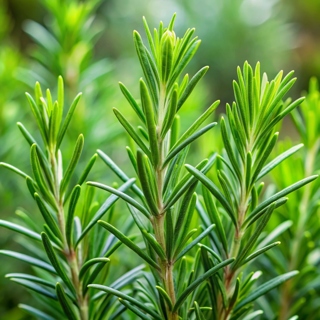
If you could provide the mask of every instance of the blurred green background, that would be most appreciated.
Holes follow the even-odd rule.
[[[320,75],[320,2],[316,0],[202,0],[198,1],[184,0],[137,0],[133,1],[115,0],[89,0],[85,1],[69,0],[0,0],[0,161],[8,162],[29,172],[29,150],[16,125],[17,120],[25,123],[32,132],[36,132],[23,92],[32,90],[35,81],[39,81],[44,87],[55,88],[57,76],[64,76],[68,102],[80,91],[85,94],[74,120],[72,129],[68,137],[71,145],[80,131],[84,133],[86,140],[84,162],[99,148],[106,152],[124,168],[128,166],[124,146],[128,143],[112,112],[112,107],[123,109],[128,108],[118,88],[118,80],[123,81],[137,96],[138,88],[137,81],[142,74],[135,55],[131,32],[136,29],[143,34],[142,16],[146,17],[150,27],[154,27],[162,20],[167,23],[175,11],[177,13],[176,32],[179,36],[189,27],[194,27],[202,43],[194,61],[188,71],[192,74],[203,65],[210,65],[210,70],[182,112],[186,123],[197,116],[202,108],[206,108],[211,101],[218,99],[222,101],[219,112],[224,112],[225,102],[232,102],[232,81],[236,75],[236,67],[246,60],[253,65],[259,60],[263,70],[273,77],[282,68],[286,73],[294,68],[298,80],[291,95],[295,98],[308,88],[309,77]],[[21,287],[9,282],[4,276],[9,271],[21,271],[24,267],[9,259],[0,256],[0,319],[28,319],[26,315],[17,308],[17,303],[28,300],[29,296]],[[36,209],[26,191],[25,184],[9,172],[0,169],[0,219],[14,220],[14,212],[20,206],[32,212]],[[17,248],[15,233],[0,229],[0,249]],[[98,164],[93,175],[99,180],[112,180],[104,166]],[[217,147],[202,140],[203,144],[195,147],[203,157]],[[290,123],[286,123],[283,136],[292,134]],[[217,140],[212,133],[212,141]],[[68,142],[64,147],[68,151]]]

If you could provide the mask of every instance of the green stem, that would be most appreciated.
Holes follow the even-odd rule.
[[[63,203],[64,195],[60,193],[60,176],[59,172],[57,159],[55,155],[56,154],[54,151],[49,153],[50,155],[50,162],[52,166],[54,181],[54,196],[58,210],[57,215],[59,226],[63,237],[62,242],[63,240],[64,254],[70,267],[71,279],[75,289],[79,310],[81,320],[88,320],[88,297],[83,295],[82,288],[82,283],[79,279],[79,266],[81,262],[78,257],[72,246],[69,247],[66,238],[65,214],[64,209]]]
[[[166,90],[165,86],[161,86],[160,96],[158,114],[158,123],[157,130],[158,142],[159,162],[156,168],[154,168],[155,172],[157,187],[158,202],[157,203],[159,215],[155,216],[152,221],[156,239],[159,244],[165,253],[166,251],[165,226],[165,217],[167,212],[163,212],[163,193],[162,195],[164,181],[165,171],[166,170],[163,166],[166,151],[164,147],[166,145],[164,140],[161,139],[161,131],[166,108],[165,103],[165,94]],[[161,260],[160,263],[161,275],[160,275],[165,289],[168,294],[173,305],[175,304],[176,298],[174,285],[173,266],[172,261],[165,260]],[[166,308],[168,320],[178,320],[179,318],[178,313],[173,313],[167,304]],[[164,138],[168,140],[168,135]]]

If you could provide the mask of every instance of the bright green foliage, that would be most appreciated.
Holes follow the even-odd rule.
[[[273,309],[274,315],[278,315],[279,320],[288,319],[296,314],[301,319],[318,319],[320,315],[319,310],[319,281],[320,277],[319,262],[319,251],[320,239],[319,230],[320,226],[319,217],[319,200],[320,180],[316,181],[290,197],[290,201],[281,209],[270,226],[276,230],[283,226],[283,232],[278,239],[287,245],[274,252],[270,252],[270,258],[276,271],[289,270],[295,269],[300,270],[300,274],[282,286],[279,298],[281,306],[275,305]],[[296,180],[308,175],[319,173],[320,121],[320,94],[317,80],[313,78],[310,82],[309,92],[298,110],[294,110],[292,117],[302,141],[305,145],[302,151],[290,158],[286,164],[282,164],[274,171],[273,178],[278,189],[282,188]],[[281,147],[282,150],[289,142],[285,142]]]
[[[120,86],[121,90],[141,121],[143,130],[136,130],[119,110],[114,110],[116,117],[130,136],[138,145],[137,153],[128,148],[130,159],[136,172],[140,187],[135,186],[133,191],[140,198],[140,202],[125,194],[99,183],[90,182],[89,184],[113,193],[127,202],[128,207],[140,231],[145,243],[146,251],[144,251],[119,230],[106,222],[98,222],[148,263],[154,276],[154,284],[145,293],[153,306],[143,309],[140,301],[110,288],[97,285],[90,286],[116,295],[133,306],[131,310],[139,316],[142,311],[157,319],[175,319],[186,316],[193,303],[192,295],[202,283],[226,265],[231,263],[234,259],[227,259],[196,278],[184,283],[185,289],[180,292],[175,285],[175,274],[176,266],[182,263],[180,259],[212,231],[213,225],[205,230],[192,230],[190,226],[195,207],[197,196],[194,192],[197,183],[196,179],[182,170],[189,148],[191,143],[217,124],[212,123],[200,128],[203,123],[213,112],[218,105],[218,100],[181,135],[178,130],[179,120],[178,112],[198,82],[204,75],[208,68],[204,67],[191,78],[187,75],[181,80],[180,75],[199,47],[200,41],[193,37],[194,29],[189,29],[181,39],[173,31],[175,15],[166,29],[161,22],[152,35],[145,19],[144,25],[150,50],[145,46],[139,33],[134,31],[134,42],[144,76],[140,81],[140,104],[121,82]],[[129,178],[103,153],[98,153],[111,169],[125,182]],[[203,172],[207,172],[216,159],[216,154],[198,164],[198,168]]]
[[[46,314],[33,307],[24,305],[20,306],[30,313],[41,318],[70,319],[98,319],[103,314],[112,309],[111,313],[116,312],[111,303],[110,297],[102,297],[93,299],[93,293],[88,292],[87,285],[96,279],[103,281],[107,273],[102,271],[109,262],[109,256],[120,246],[114,238],[101,236],[92,228],[95,224],[113,205],[117,201],[118,197],[111,195],[98,210],[92,205],[93,197],[93,189],[82,185],[88,175],[98,155],[92,157],[79,178],[75,178],[75,172],[84,144],[83,135],[79,135],[74,147],[73,154],[66,167],[60,147],[81,95],[77,96],[64,116],[64,90],[63,81],[60,76],[58,80],[57,101],[52,98],[50,90],[46,90],[45,98],[39,83],[35,84],[35,98],[27,93],[27,98],[42,138],[42,144],[38,143],[35,139],[22,124],[18,122],[18,127],[30,146],[30,158],[32,172],[31,176],[6,163],[0,163],[1,166],[11,170],[24,178],[28,188],[38,207],[44,220],[38,222],[28,215],[21,215],[21,223],[17,224],[0,220],[0,226],[16,231],[26,237],[31,253],[27,255],[1,249],[0,253],[30,264],[45,271],[45,273],[36,271],[37,276],[19,273],[8,274],[7,277],[35,292],[41,299]],[[118,279],[117,289],[123,287],[139,275],[139,268],[134,275],[124,275],[123,279]],[[124,191],[133,184],[132,179],[119,188],[119,192]],[[96,239],[100,239],[100,243],[94,246]],[[126,228],[131,228],[129,223]]]
[[[281,71],[271,82],[264,73],[261,77],[259,62],[254,69],[245,61],[242,71],[238,68],[238,80],[233,83],[235,102],[226,106],[226,116],[221,118],[220,125],[223,149],[220,155],[214,153],[194,166],[186,164],[189,150],[206,133],[218,124],[210,121],[219,101],[214,102],[181,134],[179,112],[209,67],[201,68],[191,79],[184,71],[201,44],[190,28],[180,39],[174,32],[175,14],[166,28],[162,23],[152,33],[144,19],[146,42],[136,30],[132,36],[144,77],[139,80],[139,97],[135,98],[124,84],[120,83],[120,90],[137,116],[139,125],[130,121],[122,111],[114,108],[114,114],[133,142],[126,151],[136,177],[131,178],[106,154],[99,149],[79,174],[79,164],[84,147],[84,138],[81,133],[75,142],[69,160],[61,150],[81,95],[76,96],[68,110],[64,111],[65,95],[62,77],[58,78],[57,99],[53,98],[50,89],[43,93],[40,84],[36,83],[34,96],[26,95],[39,132],[34,138],[22,123],[18,123],[19,129],[30,146],[31,175],[5,162],[0,164],[23,178],[42,216],[40,221],[24,211],[18,210],[19,223],[0,220],[0,226],[19,233],[23,237],[27,253],[0,250],[1,255],[17,259],[34,267],[34,274],[9,273],[6,277],[32,291],[39,303],[33,306],[22,304],[21,308],[39,319],[165,319],[170,320],[189,319],[248,320],[260,317],[286,319],[299,315],[309,317],[302,308],[304,294],[308,294],[308,306],[315,316],[318,298],[311,299],[318,287],[319,273],[312,267],[317,265],[318,255],[310,238],[318,240],[319,182],[311,183],[316,177],[320,127],[316,120],[319,116],[319,93],[316,82],[312,82],[308,99],[284,100],[295,81],[292,71],[285,77]],[[73,75],[76,79],[67,77],[69,96],[86,72],[82,68],[91,49],[82,45],[90,42],[85,23],[93,9],[101,1],[81,2],[73,0],[66,5],[56,0],[46,0],[45,5],[58,17],[58,24],[53,23],[50,32],[32,22],[27,25],[30,35],[36,29],[37,41],[44,47],[35,56],[44,65],[51,61],[55,71]],[[290,112],[305,145],[305,155],[299,151],[304,145],[289,146],[273,159],[269,159],[276,144],[281,120]],[[110,265],[114,264],[112,254],[122,245],[130,250],[127,260],[121,254],[119,260],[124,266],[128,260],[142,259],[148,267],[137,266],[110,284]],[[85,182],[98,156],[124,184],[119,187],[96,182]],[[277,190],[266,188],[261,180],[272,170],[280,173],[276,179]],[[271,290],[283,284],[277,303],[265,302]],[[96,187],[112,194],[101,204],[94,201]],[[63,36],[71,25],[75,25],[73,42]],[[120,198],[127,206],[120,211],[114,204]],[[279,240],[291,239],[290,249],[281,246]],[[115,220],[124,217],[127,221],[119,228]],[[59,64],[65,56],[73,63]],[[291,161],[300,154],[299,166]],[[302,286],[303,279],[308,279],[307,287]],[[272,307],[280,311],[270,315]],[[301,114],[294,109],[301,104]],[[75,63],[78,70],[68,69]],[[298,287],[304,289],[298,293],[293,290]],[[83,87],[90,77],[84,77]],[[287,201],[289,193],[293,200]],[[282,214],[279,218],[274,211]],[[79,59],[72,60],[75,54]]]
[[[29,70],[20,70],[20,77],[22,81],[27,81],[29,85],[40,78],[46,85],[52,84],[58,75],[63,75],[67,87],[70,91],[74,92],[80,88],[84,89],[98,78],[110,70],[109,63],[105,59],[95,63],[91,62],[94,43],[98,40],[98,36],[101,31],[97,25],[94,25],[94,13],[101,0],[96,0],[83,2],[78,0],[72,0],[67,2],[56,0],[44,0],[40,2],[44,8],[47,15],[46,23],[45,27],[37,22],[29,20],[24,24],[24,30],[33,40],[37,44],[31,53],[34,62],[32,74]]]
[[[282,100],[295,81],[292,77],[292,72],[283,78],[281,71],[274,79],[269,82],[266,75],[260,76],[260,64],[257,64],[254,71],[246,61],[241,71],[238,67],[238,82],[234,81],[234,87],[235,101],[231,107],[227,104],[227,119],[221,118],[221,133],[225,150],[224,154],[221,158],[221,168],[217,173],[219,186],[194,167],[187,166],[188,170],[203,183],[203,200],[205,207],[199,202],[197,207],[201,217],[206,224],[216,223],[216,228],[211,235],[211,247],[218,256],[212,256],[212,252],[203,247],[202,254],[205,270],[209,269],[218,262],[229,257],[235,257],[234,263],[225,269],[223,277],[213,277],[208,284],[208,292],[214,299],[209,299],[205,296],[197,302],[212,306],[212,311],[206,317],[217,319],[239,319],[252,310],[250,303],[276,286],[297,274],[297,270],[280,276],[260,286],[258,290],[252,291],[248,288],[256,280],[252,275],[245,278],[245,273],[241,273],[245,265],[279,244],[280,242],[271,243],[272,238],[261,246],[261,235],[275,209],[285,204],[287,200],[286,196],[292,192],[314,180],[317,176],[311,176],[294,183],[273,194],[269,194],[259,200],[263,187],[261,180],[265,175],[290,155],[298,150],[301,146],[295,147],[285,152],[270,162],[267,161],[276,143],[278,136],[276,126],[281,119],[304,100],[301,98],[293,102]]]

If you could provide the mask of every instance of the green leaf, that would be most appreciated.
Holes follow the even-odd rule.
[[[38,277],[33,276],[28,274],[18,273],[9,273],[11,274],[6,274],[5,277],[10,279],[12,278],[19,279],[23,279],[28,280],[33,282],[38,283],[47,287],[55,289],[55,284],[53,283]]]
[[[77,240],[75,246],[76,247],[79,243],[92,228],[96,223],[97,221],[103,217],[103,216],[112,206],[119,198],[119,197],[113,194],[112,195],[107,198],[107,199],[95,214],[91,219],[89,223],[82,232],[78,239]],[[117,191],[122,192],[128,189],[132,186],[135,181],[135,179],[131,179],[124,183]]]
[[[109,287],[101,285],[95,284],[91,284],[87,287],[104,291],[105,292],[110,293],[122,299],[127,301],[131,304],[136,306],[145,312],[150,315],[155,319],[159,320],[163,319],[151,308],[146,304],[139,301],[119,291]]]
[[[175,145],[179,135],[180,129],[180,116],[176,114],[174,118],[174,120],[171,128],[170,141],[170,150]]]
[[[234,310],[234,312],[238,311],[241,308],[245,306],[245,305],[254,301],[258,298],[271,290],[276,287],[293,277],[299,273],[299,271],[292,271],[285,274],[279,276],[261,285],[257,288],[251,293],[237,304]]]
[[[177,104],[178,98],[177,85],[176,85],[173,90],[167,109],[165,112],[164,120],[163,121],[160,135],[162,139],[163,139],[172,126],[175,119],[175,115],[177,110]]]
[[[171,210],[169,209],[166,213],[165,220],[166,224],[165,225],[166,247],[166,254],[168,261],[171,261],[173,248],[174,244],[174,237],[173,218],[173,214]]]
[[[304,101],[304,97],[302,97],[293,102],[280,113],[271,121],[270,122],[266,122],[265,125],[266,126],[263,130],[263,134],[265,134],[270,130],[281,120],[289,113],[298,106]]]
[[[171,309],[172,311],[173,306],[172,302],[169,296],[165,290],[161,287],[160,286],[156,286],[156,288],[161,296],[162,296],[166,303],[166,304],[171,312]]]
[[[196,316],[196,320],[205,320],[204,316],[203,315],[197,302],[195,301],[194,300],[195,312]]]
[[[158,255],[159,257],[162,261],[166,261],[166,255],[165,253],[158,242],[156,240],[151,234],[146,231],[148,230],[142,230],[142,233],[145,238],[150,245]]]
[[[41,241],[41,237],[40,234],[37,233],[22,226],[9,222],[4,220],[0,220],[0,226],[11,230],[17,232],[30,238],[34,240]]]
[[[46,128],[43,123],[41,114],[40,113],[38,107],[36,103],[32,97],[29,93],[25,93],[30,106],[33,114],[34,116],[44,143],[47,143],[48,141],[48,137],[47,133]]]
[[[159,268],[158,264],[147,255],[136,245],[127,237],[120,231],[110,224],[104,221],[99,220],[98,223],[99,224],[110,232],[118,238],[121,242],[127,246],[136,253],[144,260],[149,263],[152,267],[158,270]]]
[[[217,100],[198,118],[195,121],[185,132],[175,144],[171,149],[172,149],[179,145],[193,134],[194,134],[204,121],[210,117],[218,106],[220,102],[221,101]]]
[[[66,234],[66,238],[69,248],[71,247],[71,243],[73,226],[74,216],[77,203],[78,202],[81,190],[81,186],[80,185],[76,185],[72,191],[69,206],[68,213],[66,221],[66,228],[65,232]]]
[[[31,145],[35,144],[39,145],[38,144],[35,139],[24,126],[22,123],[18,122],[17,121],[17,125],[22,134],[27,141],[30,146],[33,146]],[[40,156],[41,159],[46,159],[46,158],[42,150],[38,146],[38,149]]]
[[[58,257],[54,251],[54,250],[49,239],[49,238],[46,233],[42,232],[41,235],[44,248],[49,259],[52,265],[58,274],[70,290],[71,292],[75,293],[75,290],[73,285],[68,274],[66,273],[64,268],[60,262]]]
[[[24,178],[31,178],[28,175],[19,169],[9,164],[2,162],[0,162],[0,166],[1,166],[10,170],[15,173],[16,173]]]
[[[228,133],[224,118],[222,117],[220,122],[221,128],[221,133],[225,149],[227,153],[229,159],[231,163],[233,171],[234,171],[239,181],[242,181],[241,173],[239,167],[240,169],[240,165],[236,158],[236,157],[233,150],[234,150],[230,142],[230,138],[228,137]]]
[[[162,168],[165,168],[171,159],[178,153],[195,140],[201,136],[205,133],[212,128],[218,124],[215,122],[206,126],[190,136],[181,143],[175,147],[175,146],[170,150],[163,164]]]
[[[150,146],[151,156],[152,162],[154,167],[158,166],[159,158],[159,154],[157,134],[154,111],[148,89],[146,85],[142,79],[140,79],[140,87],[141,101],[144,113],[146,117],[146,123],[147,127]]]
[[[57,101],[59,105],[60,112],[61,114],[59,116],[59,122],[61,121],[63,113],[64,105],[64,82],[62,76],[59,76],[58,79],[58,90],[57,97],[58,95]]]
[[[73,173],[80,158],[83,149],[84,143],[84,138],[82,134],[80,134],[76,142],[76,143],[72,157],[70,162],[65,173],[60,185],[60,192],[63,194],[67,187],[69,183]]]
[[[220,215],[213,200],[211,195],[206,187],[203,184],[202,188],[202,192],[204,199],[205,204],[207,209],[208,215],[212,217],[212,220],[216,226],[217,230],[217,232],[219,235],[220,240],[224,249],[225,253],[228,253],[228,244],[224,228],[221,221]]]
[[[149,163],[148,157],[139,150],[137,152],[137,162],[138,174],[141,186],[144,193],[145,198],[149,208],[153,215],[159,214],[157,205],[158,201],[158,193],[157,186],[155,180],[154,174],[151,169]]]
[[[171,29],[167,29],[161,38],[160,48],[161,48],[160,58],[161,64],[161,76],[163,84],[167,83],[169,76],[171,72],[173,61],[173,53],[174,45],[173,40],[174,42],[174,36],[170,30]]]
[[[24,262],[26,262],[32,265],[40,268],[52,273],[56,274],[56,270],[49,264],[43,261],[32,257],[27,255],[12,251],[6,250],[0,250],[0,254],[15,258]]]
[[[201,240],[209,234],[215,226],[216,225],[211,225],[205,230],[196,238],[180,252],[177,256],[175,260],[175,262],[177,261],[189,251],[195,246],[199,244]]]
[[[236,280],[235,288],[229,303],[229,308],[232,308],[235,304],[237,301],[239,294],[240,285],[240,281],[239,276]]]
[[[58,239],[62,239],[61,231],[60,230],[57,224],[57,223],[50,212],[48,210],[46,205],[37,193],[35,193],[34,196],[40,211],[45,221],[50,228],[51,230]]]
[[[295,153],[299,150],[305,145],[302,144],[298,144],[300,145],[295,146],[284,152],[266,165],[263,168],[260,172],[256,179],[257,180],[259,180],[268,173],[274,168],[279,165],[279,164],[290,156]]]
[[[248,257],[248,254],[251,250],[252,249],[261,233],[269,220],[273,211],[275,208],[276,204],[272,203],[262,218],[259,222],[255,229],[253,234],[243,247],[241,249],[237,257],[235,262],[232,267],[235,269],[241,265],[244,260]]]
[[[84,263],[80,270],[79,275],[79,279],[82,279],[85,273],[87,272],[90,267],[98,263],[102,263],[105,264],[109,262],[110,260],[109,258],[103,257],[97,257],[99,258],[94,258],[89,260]]]
[[[133,206],[137,209],[148,218],[150,216],[148,211],[139,203],[131,197],[121,191],[119,187],[119,189],[115,189],[106,185],[100,183],[94,182],[90,182],[90,181],[86,183],[89,185],[94,186],[109,192],[112,193],[118,197],[122,199]],[[132,185],[135,181],[135,179],[131,179],[126,183]]]
[[[260,173],[264,165],[272,151],[278,139],[279,132],[276,132],[263,148],[264,149],[259,156],[257,160],[256,159],[257,164],[255,168],[253,175],[252,173],[252,178],[251,183],[252,185],[256,182],[257,178],[257,177]]]
[[[246,219],[245,223],[250,220],[261,211],[272,203],[290,193],[300,188],[316,179],[319,175],[315,175],[308,177],[297,182],[284,189],[270,197],[258,205],[250,214]]]
[[[148,86],[150,89],[152,97],[153,104],[157,106],[158,98],[158,90],[157,81],[154,74],[149,62],[146,51],[146,49],[141,38],[141,37],[137,31],[133,31],[135,32],[133,34],[135,47],[140,61],[141,66],[143,70]]]
[[[154,58],[156,57],[156,54],[154,42],[152,38],[152,37],[149,27],[147,23],[147,21],[144,16],[143,19],[143,21],[145,32],[146,33],[149,45]]]
[[[55,208],[56,206],[55,200],[49,189],[42,173],[42,171],[37,151],[37,146],[38,145],[34,144],[31,147],[31,164],[33,173],[36,183],[43,195],[50,204]]]
[[[201,80],[208,70],[210,68],[207,66],[202,68],[191,78],[191,79],[189,83],[188,83],[179,100],[177,106],[177,111],[179,110],[190,95],[199,81]]]
[[[129,103],[140,119],[143,123],[146,123],[146,118],[138,104],[129,91],[123,83],[119,82],[119,84],[121,91]]]
[[[31,281],[24,279],[11,277],[10,280],[20,284],[21,285],[39,294],[49,298],[55,300],[57,299],[56,295],[49,290]]]
[[[188,189],[197,181],[196,177],[193,176],[189,173],[187,173],[180,181],[175,187],[172,191],[169,197],[166,199],[165,208],[164,210],[174,205],[174,204],[186,191]],[[199,163],[196,167],[196,169],[197,169],[204,173],[208,172],[214,163],[216,159],[216,153],[215,153],[211,155],[209,159],[205,159]]]
[[[18,307],[21,309],[26,311],[30,314],[36,317],[37,318],[44,320],[56,320],[47,314],[35,308],[28,305],[23,304],[19,304]]]
[[[49,145],[51,146],[55,146],[56,142],[57,135],[60,127],[59,116],[59,111],[60,113],[58,102],[56,101],[53,106],[53,109],[51,115],[49,119]]]
[[[278,242],[273,243],[264,247],[260,249],[259,249],[250,255],[245,259],[241,265],[245,264],[251,260],[255,259],[258,256],[270,249],[274,247],[274,246],[278,246],[281,242],[278,241]]]
[[[64,120],[58,135],[57,140],[57,148],[56,146],[57,150],[60,146],[64,136],[69,125],[75,110],[82,95],[82,93],[79,93],[75,98],[72,103]]]
[[[186,50],[181,50],[181,54],[176,61],[174,68],[172,71],[172,75],[169,82],[167,86],[167,88],[171,88],[177,78],[179,77],[183,70],[190,61],[195,54],[199,47],[201,43],[201,41],[194,38],[188,45],[186,42]]]
[[[113,110],[116,116],[121,124],[130,136],[137,144],[142,150],[145,154],[147,154],[149,158],[151,158],[151,154],[148,148],[147,147],[136,132],[132,126],[125,118],[117,109],[113,108]]]
[[[263,311],[262,310],[258,310],[256,311],[246,315],[243,319],[244,320],[248,320],[257,319],[258,316],[263,314]]]
[[[150,320],[150,317],[149,317],[144,313],[139,310],[139,309],[127,302],[127,301],[120,298],[119,297],[119,302],[125,306],[126,308],[130,310],[140,318],[138,319],[146,320]]]
[[[179,309],[190,294],[200,285],[209,278],[216,273],[222,268],[228,265],[234,261],[234,258],[232,258],[224,261],[218,264],[200,276],[187,287],[177,300],[174,306],[173,311],[174,312],[178,311]]]
[[[96,160],[98,155],[96,154],[94,154],[90,159],[88,163],[82,173],[79,179],[77,184],[81,186],[85,181],[93,166]]]
[[[203,185],[207,187],[210,192],[214,195],[225,209],[231,219],[231,220],[236,227],[237,224],[236,219],[233,212],[232,208],[223,195],[214,183],[200,171],[193,167],[187,164],[185,165],[187,169],[187,170],[199,180]]]
[[[286,221],[282,223],[278,226],[263,239],[259,244],[257,248],[258,249],[260,249],[267,245],[277,237],[287,230],[288,229],[293,225],[293,222],[289,220]]]
[[[78,317],[74,310],[73,306],[70,303],[61,284],[58,282],[57,281],[56,288],[56,293],[61,306],[65,314],[69,320],[78,320]]]
[[[126,182],[131,179],[118,167],[114,161],[103,152],[101,150],[97,150],[97,152],[100,157],[108,166],[123,182]],[[140,198],[144,196],[141,190],[138,188],[136,184],[133,184],[131,188]]]

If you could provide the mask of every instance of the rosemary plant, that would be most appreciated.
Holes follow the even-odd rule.
[[[296,80],[291,72],[284,77],[282,71],[273,79],[269,82],[266,75],[260,76],[260,66],[258,62],[254,70],[246,61],[242,71],[238,67],[238,81],[233,83],[235,98],[235,102],[231,105],[227,105],[226,121],[222,116],[220,123],[225,152],[219,158],[221,162],[221,167],[217,174],[220,187],[197,169],[190,166],[186,168],[203,183],[203,198],[207,213],[202,204],[198,203],[197,208],[204,223],[208,225],[215,223],[216,229],[211,232],[211,248],[201,247],[204,267],[206,271],[221,261],[230,257],[235,257],[235,261],[224,268],[223,276],[211,277],[207,287],[208,296],[202,294],[203,300],[202,304],[211,306],[211,311],[204,313],[206,318],[210,317],[214,319],[240,319],[252,309],[252,302],[270,290],[297,274],[296,266],[288,273],[276,277],[262,284],[256,289],[252,289],[253,285],[257,278],[257,274],[248,272],[247,264],[265,252],[280,244],[280,242],[272,242],[274,236],[263,236],[262,233],[274,210],[287,202],[287,195],[316,179],[316,174],[294,183],[273,194],[267,194],[260,200],[264,185],[261,179],[288,157],[300,149],[301,145],[295,146],[281,154],[269,162],[267,161],[277,141],[279,133],[275,132],[277,124],[290,112],[300,104],[304,98],[283,101],[284,97]],[[256,311],[247,315],[250,319],[256,317],[262,311]]]
[[[195,29],[188,29],[180,39],[173,30],[176,16],[174,15],[166,28],[162,22],[152,34],[145,19],[143,19],[148,46],[136,30],[133,35],[135,47],[144,76],[139,81],[139,100],[135,98],[124,84],[120,83],[121,92],[141,122],[137,129],[120,110],[114,109],[115,116],[128,134],[132,144],[126,150],[136,177],[130,178],[104,151],[98,150],[78,176],[79,163],[85,140],[81,133],[74,146],[72,155],[68,162],[61,146],[81,96],[77,95],[67,112],[64,112],[65,96],[62,77],[58,78],[57,98],[55,102],[49,89],[43,94],[39,82],[35,86],[35,97],[26,95],[33,114],[42,142],[38,143],[23,124],[18,123],[19,129],[30,146],[31,175],[9,164],[1,162],[0,166],[9,169],[23,178],[42,216],[41,223],[26,211],[18,210],[18,223],[0,220],[0,226],[18,232],[25,239],[21,243],[29,254],[0,249],[1,254],[31,264],[34,274],[10,273],[6,277],[32,291],[37,302],[33,307],[22,303],[21,307],[39,319],[109,320],[116,319],[165,319],[169,320],[190,319],[244,320],[255,319],[271,306],[265,308],[263,296],[276,287],[284,283],[280,293],[282,306],[277,305],[280,320],[299,314],[304,315],[301,296],[294,291],[306,278],[310,279],[303,290],[309,294],[318,288],[319,273],[310,267],[310,260],[318,258],[310,245],[306,251],[301,250],[309,243],[308,234],[312,233],[314,240],[319,227],[314,214],[319,208],[319,183],[308,184],[317,178],[315,173],[319,147],[319,124],[315,122],[318,114],[319,94],[316,84],[312,82],[306,101],[302,98],[293,101],[285,98],[295,81],[292,71],[285,76],[280,71],[271,82],[264,73],[261,77],[259,62],[254,69],[245,61],[242,71],[238,68],[238,80],[233,83],[235,102],[226,106],[226,116],[221,118],[220,125],[223,149],[220,155],[214,153],[194,166],[186,164],[189,148],[217,125],[216,121],[205,124],[212,116],[220,101],[213,102],[181,135],[179,112],[209,67],[203,67],[191,78],[183,72],[199,48],[200,42],[194,35]],[[291,175],[283,168],[284,160],[297,155],[303,144],[288,148],[273,159],[269,159],[279,137],[277,130],[282,119],[291,112],[295,123],[305,145],[304,166]],[[137,254],[147,266],[139,265],[115,279],[111,276],[109,257],[122,245],[130,249],[128,261]],[[98,182],[85,182],[98,156],[116,174],[123,184],[112,187]],[[262,180],[274,169],[281,172],[281,179],[276,179],[277,191],[264,187]],[[78,23],[85,20],[99,0],[81,6]],[[278,238],[289,239],[286,230],[293,226],[290,253],[285,247],[280,252]],[[96,188],[112,193],[103,203],[95,201]],[[129,217],[120,213],[114,205],[118,199],[124,199]],[[45,0],[46,6],[59,15],[58,0]],[[278,220],[280,224],[268,233],[268,226]],[[287,196],[295,191],[292,204],[287,204]],[[302,103],[302,116],[294,109]],[[312,311],[316,304],[314,300],[307,302]],[[197,196],[196,189],[200,181],[201,196]],[[273,220],[275,210],[283,215]],[[267,271],[269,265],[274,265],[272,272]],[[131,234],[133,226],[139,232]],[[266,271],[264,277],[258,268]],[[61,18],[67,11],[61,10]]]
[[[143,124],[136,130],[119,110],[114,109],[116,117],[139,148],[136,153],[127,146],[129,158],[136,172],[141,189],[136,184],[132,189],[139,198],[140,202],[125,194],[99,183],[89,182],[89,184],[113,193],[125,200],[145,243],[146,251],[142,250],[122,232],[106,222],[99,221],[99,224],[113,234],[149,264],[155,281],[143,290],[144,295],[152,305],[145,305],[143,300],[139,300],[108,287],[99,285],[90,285],[90,287],[102,290],[119,296],[122,303],[143,319],[167,319],[174,320],[189,317],[189,312],[192,302],[188,298],[203,282],[225,266],[231,263],[234,259],[227,259],[214,266],[200,277],[196,279],[190,278],[186,288],[183,282],[179,289],[176,285],[177,279],[186,280],[186,271],[182,267],[179,272],[177,266],[185,263],[182,258],[212,230],[213,224],[203,231],[190,228],[197,197],[195,193],[196,179],[187,173],[180,177],[190,143],[215,126],[215,121],[199,129],[202,124],[213,112],[218,105],[219,100],[212,104],[183,134],[179,136],[179,118],[177,114],[197,83],[204,75],[208,68],[204,67],[191,78],[187,75],[180,79],[181,74],[199,47],[200,42],[194,35],[194,29],[188,29],[182,39],[176,36],[173,30],[175,14],[166,29],[161,22],[153,37],[144,18],[144,23],[149,49],[145,46],[139,33],[134,30],[134,42],[144,76],[140,81],[140,94],[141,106],[133,97],[124,84],[120,83],[120,89]],[[123,181],[128,181],[127,177],[106,154],[100,151],[99,155]],[[215,161],[216,155],[199,163],[198,169],[206,173]],[[188,240],[196,234],[198,236],[189,244]],[[176,277],[175,272],[180,273]]]
[[[288,244],[285,248],[280,248],[276,252],[270,253],[269,259],[277,271],[300,269],[299,275],[283,285],[279,296],[280,306],[276,305],[273,309],[274,315],[278,315],[278,319],[287,319],[296,315],[301,319],[316,319],[320,318],[319,303],[319,257],[318,253],[319,247],[319,183],[319,179],[314,183],[309,185],[291,197],[290,201],[286,204],[275,218],[274,224],[270,226],[282,235],[280,240]],[[305,176],[319,172],[320,125],[319,121],[320,103],[320,96],[317,79],[313,78],[310,82],[309,91],[300,107],[291,114],[294,122],[304,146],[303,150],[296,154],[294,158],[289,159],[290,163],[280,165],[273,174],[273,178],[278,189],[293,181]]]
[[[63,120],[64,100],[64,93],[63,80],[59,76],[57,95],[57,101],[53,100],[50,90],[46,90],[44,97],[39,83],[35,84],[35,100],[30,94],[26,94],[42,139],[42,145],[39,144],[22,123],[18,123],[18,127],[26,140],[30,145],[32,175],[27,174],[13,166],[6,163],[0,163],[0,165],[16,173],[24,178],[31,194],[37,204],[43,218],[43,222],[35,221],[29,213],[18,211],[20,220],[18,224],[0,220],[0,226],[13,230],[25,236],[27,240],[23,242],[31,253],[27,254],[6,250],[0,250],[1,254],[18,259],[35,267],[36,276],[22,273],[9,273],[6,277],[32,290],[43,305],[43,309],[22,304],[21,307],[38,318],[45,319],[98,319],[98,315],[112,309],[112,313],[117,314],[117,310],[110,303],[110,298],[95,296],[89,293],[87,285],[97,279],[103,281],[108,273],[101,270],[109,263],[109,257],[119,246],[114,237],[110,238],[103,237],[92,229],[96,223],[115,202],[118,198],[112,195],[104,203],[100,208],[97,204],[93,205],[93,188],[82,186],[94,164],[97,157],[96,154],[91,158],[80,176],[75,180],[74,173],[83,149],[84,143],[83,134],[79,135],[74,147],[73,155],[65,169],[63,156],[60,147],[81,95],[77,95]],[[139,276],[141,267],[116,280],[115,287],[120,288]],[[129,182],[118,189],[124,191],[133,183]],[[99,244],[95,245],[96,240]]]

